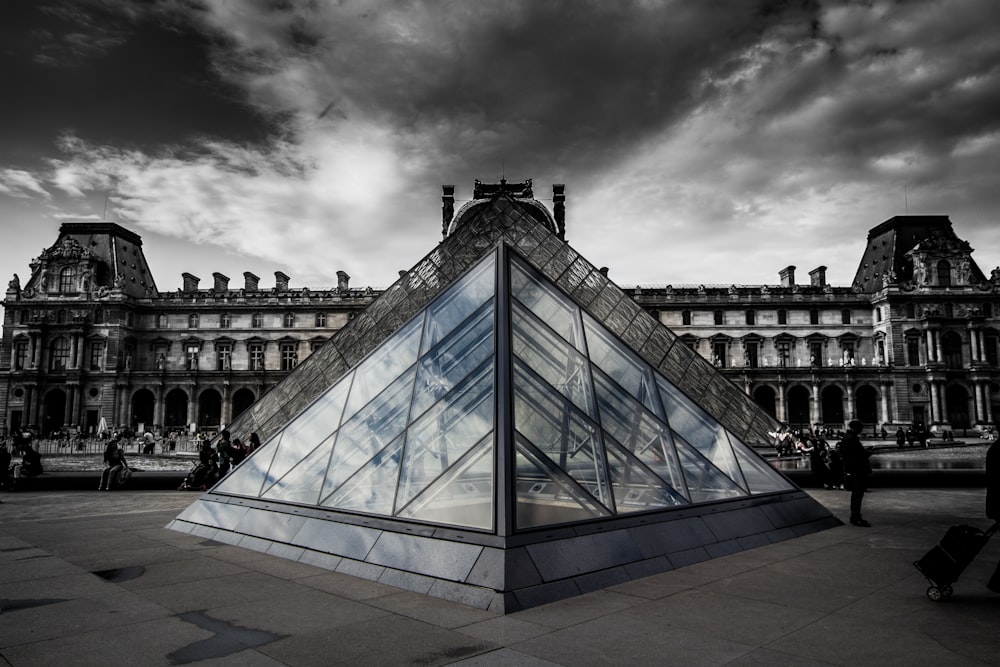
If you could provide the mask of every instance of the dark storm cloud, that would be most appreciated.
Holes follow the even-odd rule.
[[[193,135],[210,135],[238,141],[259,141],[269,135],[268,119],[249,106],[242,91],[213,73],[210,56],[222,37],[191,29],[191,9],[180,3],[141,3],[86,1],[15,1],[0,8],[0,71],[4,72],[5,97],[17,103],[0,106],[0,139],[11,162],[32,165],[41,146],[54,146],[59,136],[70,131],[89,140],[118,145],[152,146],[188,140]]]

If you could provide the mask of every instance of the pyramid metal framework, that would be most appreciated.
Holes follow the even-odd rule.
[[[292,374],[274,390],[288,403],[251,413],[258,429],[265,428],[265,445],[171,523],[169,527],[480,607],[509,612],[690,563],[836,525],[838,521],[764,461],[745,441],[769,426],[744,395],[691,353],[557,237],[537,213],[538,204],[501,193],[465,210],[465,223],[360,316],[364,336],[348,327],[309,360],[326,356],[328,364]],[[378,340],[356,363],[348,364],[350,345]]]

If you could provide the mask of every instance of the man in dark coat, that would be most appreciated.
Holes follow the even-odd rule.
[[[840,445],[840,451],[843,458],[845,473],[850,476],[851,484],[850,515],[850,523],[855,526],[864,527],[871,527],[870,523],[863,518],[861,512],[862,501],[868,485],[868,480],[871,474],[870,460],[871,452],[862,445],[859,436],[863,429],[863,423],[858,420],[851,420],[848,425],[848,430]]]

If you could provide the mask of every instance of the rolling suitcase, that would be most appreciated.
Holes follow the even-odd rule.
[[[995,523],[986,532],[969,525],[958,525],[950,527],[939,544],[933,548],[919,560],[914,563],[915,567],[926,577],[931,585],[926,592],[928,598],[935,601],[949,597],[953,594],[952,586],[989,540],[992,535],[1000,528],[1000,524]]]

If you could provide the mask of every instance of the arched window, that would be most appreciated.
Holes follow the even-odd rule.
[[[950,286],[952,284],[951,275],[951,266],[949,260],[941,260],[937,263],[938,281],[938,285],[944,287]]]
[[[75,268],[71,267],[65,267],[60,271],[59,278],[59,292],[66,293],[76,292],[77,290],[75,283],[76,273]]]

